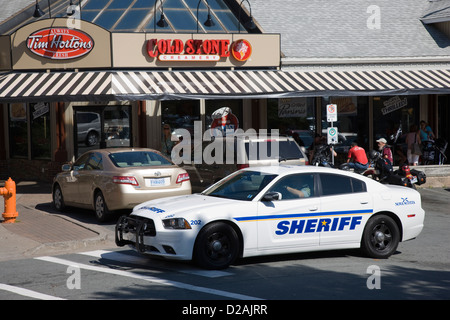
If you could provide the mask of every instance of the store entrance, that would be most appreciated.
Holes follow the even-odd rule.
[[[75,148],[74,153],[76,158],[88,150],[98,149],[120,147],[132,147],[131,126],[131,106],[86,106],[84,107],[74,107],[74,144]]]

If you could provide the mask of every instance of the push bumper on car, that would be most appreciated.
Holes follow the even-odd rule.
[[[126,245],[130,245],[134,246],[137,251],[143,253],[147,251],[152,251],[151,246],[146,246],[144,243],[144,236],[156,236],[156,231],[153,220],[149,219],[141,218],[133,218],[126,216],[121,216],[118,221],[115,228],[115,239],[116,245],[122,247]]]
[[[122,247],[128,245],[139,253],[146,254],[179,260],[188,260],[192,259],[193,240],[187,234],[185,231],[178,231],[158,229],[152,219],[136,216],[128,216],[124,215],[119,218],[115,228],[115,241],[117,246]]]

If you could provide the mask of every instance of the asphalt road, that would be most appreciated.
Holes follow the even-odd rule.
[[[346,250],[252,258],[240,260],[237,264],[223,271],[204,271],[190,264],[151,259],[137,255],[128,248],[106,248],[100,251],[81,252],[56,256],[37,257],[32,259],[0,261],[0,299],[65,299],[74,300],[97,299],[145,299],[169,301],[178,300],[169,311],[175,315],[187,313],[204,312],[204,316],[211,316],[214,309],[199,309],[206,299],[212,307],[211,300],[224,300],[215,311],[214,317],[236,313],[234,301],[245,300],[236,305],[244,311],[243,303],[253,300],[291,300],[284,305],[268,308],[273,313],[274,307],[286,310],[297,307],[294,300],[363,299],[441,299],[450,300],[450,189],[420,189],[426,214],[424,230],[418,238],[399,245],[398,252],[386,260],[371,259],[362,255],[359,250]],[[251,305],[260,306],[247,312],[263,312],[267,301],[252,301]],[[115,227],[112,222],[108,227]]]

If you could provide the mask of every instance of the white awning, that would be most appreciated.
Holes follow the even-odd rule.
[[[14,72],[0,75],[0,102],[29,101],[88,101],[133,100],[203,99],[235,99],[244,98],[318,96],[343,96],[356,95],[360,96],[377,95],[450,93],[450,70],[413,70],[341,71],[287,71],[249,70],[185,71],[91,71],[69,72]]]

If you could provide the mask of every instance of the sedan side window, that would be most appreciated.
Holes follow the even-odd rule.
[[[315,197],[314,186],[314,174],[295,174],[284,177],[273,186],[268,192],[277,192],[281,194],[281,200],[297,199],[302,198]]]
[[[89,158],[89,159],[86,164],[86,169],[89,170],[103,170],[102,156],[98,153],[92,153]]]
[[[357,192],[366,192],[366,184],[362,181],[358,179],[342,175],[334,174],[320,174],[320,178],[322,189],[322,195],[327,196],[343,194],[347,194]]]
[[[73,166],[73,170],[82,170],[86,169],[85,166],[87,161],[90,156],[90,154],[86,154],[82,156],[77,160],[76,161]]]

